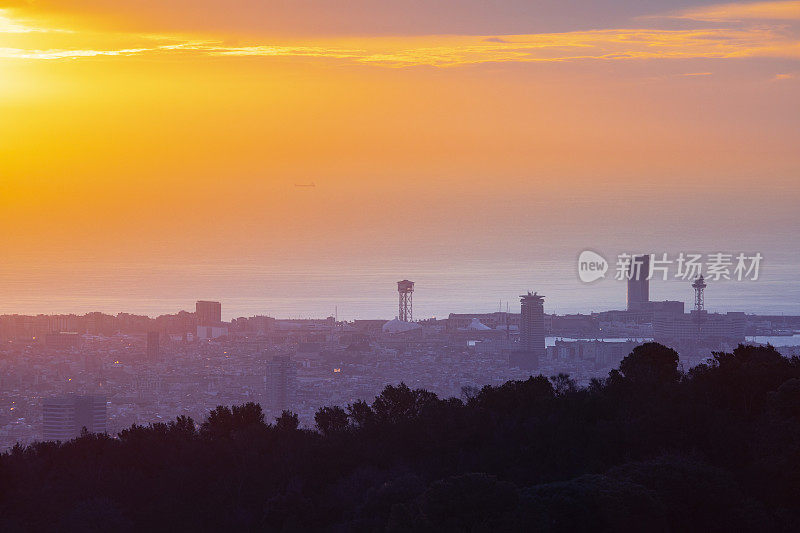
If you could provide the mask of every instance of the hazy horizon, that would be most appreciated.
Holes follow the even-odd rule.
[[[415,281],[414,318],[446,317],[448,313],[491,312],[508,307],[513,312],[519,312],[519,295],[528,290],[535,290],[545,295],[545,310],[550,313],[584,313],[625,308],[626,284],[614,278],[614,264],[605,279],[586,284],[578,279],[576,258],[535,263],[468,260],[455,264],[429,262],[403,266],[401,261],[357,265],[337,264],[308,266],[291,270],[259,264],[135,264],[117,265],[99,277],[94,264],[64,265],[70,273],[55,277],[52,272],[25,271],[16,273],[3,269],[0,274],[6,293],[0,308],[0,314],[52,314],[100,311],[112,314],[124,312],[154,316],[185,310],[193,312],[195,300],[208,299],[222,301],[223,319],[228,320],[242,316],[267,315],[279,318],[320,318],[336,314],[343,320],[376,318],[391,319],[397,315],[396,281],[407,278]],[[772,263],[767,255],[758,281],[710,281],[706,294],[706,307],[713,312],[741,311],[759,314],[800,314],[800,291],[792,281],[793,263]],[[687,311],[692,305],[693,293],[689,282],[676,279],[665,281],[656,278],[650,282],[652,300],[676,300],[685,302]]]

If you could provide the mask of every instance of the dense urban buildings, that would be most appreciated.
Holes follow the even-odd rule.
[[[339,321],[333,316],[316,319],[286,319],[259,315],[222,322],[220,302],[198,302],[195,312],[181,312],[152,318],[127,314],[0,316],[0,448],[44,438],[68,438],[82,429],[115,433],[133,424],[146,424],[185,414],[201,421],[214,407],[253,401],[262,405],[268,416],[278,416],[284,409],[297,413],[302,426],[312,426],[315,411],[325,405],[345,405],[375,396],[388,384],[403,382],[445,396],[461,397],[463,389],[498,384],[536,374],[549,376],[565,373],[584,385],[594,378],[606,376],[637,345],[652,339],[678,349],[684,369],[691,367],[715,350],[727,350],[758,335],[786,341],[778,348],[786,355],[800,353],[792,334],[800,329],[800,316],[760,316],[732,312],[720,315],[700,308],[684,314],[684,302],[642,302],[640,310],[612,310],[589,314],[559,315],[545,312],[544,297],[535,292],[520,296],[520,312],[450,313],[446,318],[409,321],[380,319]],[[105,420],[87,419],[87,408]]]
[[[159,352],[160,336],[158,331],[148,331],[146,339],[147,343],[146,346],[146,357],[148,361],[156,361],[159,356]]]
[[[279,413],[284,410],[288,410],[294,408],[296,404],[297,376],[297,369],[295,363],[290,356],[273,356],[271,360],[267,362],[266,369],[266,409]]]

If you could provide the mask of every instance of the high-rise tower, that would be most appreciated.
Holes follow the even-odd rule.
[[[413,300],[414,282],[407,280],[404,280],[397,282],[399,297],[399,310],[398,317],[401,322],[411,322],[413,319]]]
[[[510,364],[526,370],[534,370],[538,368],[540,362],[546,354],[545,345],[544,311],[543,306],[544,296],[529,292],[520,296],[521,307],[520,322],[520,346],[518,350],[510,355]]]
[[[632,256],[629,268],[627,287],[627,309],[630,311],[636,311],[641,310],[646,307],[649,300],[650,255]]]
[[[218,326],[221,322],[221,303],[213,301],[196,301],[196,315],[197,325],[202,326]]]

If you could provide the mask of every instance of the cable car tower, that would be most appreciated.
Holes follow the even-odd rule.
[[[399,312],[398,317],[401,322],[411,322],[413,319],[413,300],[414,282],[407,280],[404,280],[397,282],[399,297]]]
[[[704,311],[704,290],[707,286],[702,275],[700,275],[695,282],[691,285],[695,291],[695,311]]]

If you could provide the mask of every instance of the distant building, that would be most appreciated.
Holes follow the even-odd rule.
[[[403,321],[397,318],[383,324],[381,331],[382,333],[391,335],[407,333],[413,331],[421,330],[423,328],[418,323]]]
[[[296,401],[297,375],[297,370],[294,362],[290,356],[273,356],[272,360],[267,362],[266,377],[266,388],[267,408],[276,412],[291,409]]]
[[[650,255],[633,256],[630,264],[627,285],[627,309],[630,311],[638,311],[643,309],[649,302],[649,295]]]
[[[299,342],[295,351],[297,357],[309,359],[319,358],[321,353],[325,350],[325,343],[321,342]]]
[[[221,313],[221,303],[212,301],[196,301],[196,310],[197,326],[220,326],[222,322]]]
[[[608,342],[600,340],[584,340],[572,341],[556,340],[554,346],[546,347],[548,361],[560,364],[580,364],[592,367],[596,370],[605,370],[618,367],[623,358],[629,354],[639,343],[634,341],[614,342]]]
[[[274,324],[277,329],[281,331],[301,331],[310,333],[321,332],[330,333],[332,329],[336,327],[335,317],[330,316],[324,319],[282,319],[276,320]]]
[[[654,319],[654,338],[656,342],[668,344],[675,342],[698,341],[704,344],[744,342],[747,320],[744,312],[730,312],[725,314],[709,313],[703,309],[702,311],[693,311],[687,314],[657,313]]]
[[[222,322],[221,311],[221,303],[213,301],[196,301],[196,339],[203,340],[213,339],[228,335],[229,331],[227,325]]]
[[[382,326],[387,323],[387,320],[377,319],[364,319],[360,320],[354,320],[352,324],[354,328],[358,331],[371,336],[379,335],[382,331]]]
[[[48,441],[58,440],[65,441],[79,436],[84,427],[90,433],[105,433],[107,420],[107,405],[105,396],[83,396],[71,395],[69,396],[45,399],[43,403],[43,440]]]
[[[492,329],[511,329],[518,330],[520,321],[520,314],[498,311],[490,313],[450,313],[446,323],[448,331],[456,331],[465,329],[476,319],[481,323]]]
[[[528,370],[534,370],[538,368],[540,361],[545,357],[545,332],[543,303],[544,297],[535,293],[528,293],[520,297],[521,301],[519,350],[514,351],[509,354],[509,365]]]
[[[545,318],[545,331],[553,335],[560,336],[568,336],[578,338],[592,338],[597,337],[600,331],[597,317],[581,314],[569,314],[565,315],[551,315],[550,326],[548,329],[547,316]]]
[[[137,394],[137,398],[138,402],[153,402],[157,400],[161,391],[162,379],[158,372],[143,365],[137,368],[133,381],[134,388]]]
[[[653,337],[653,328],[654,316],[658,314],[680,315],[684,313],[685,303],[678,301],[651,301],[644,303],[638,310],[616,310],[600,312],[594,315],[599,320],[600,337],[633,337],[638,338]]]
[[[688,314],[658,312],[654,314],[653,327],[655,341],[669,346],[675,349],[683,356],[689,358],[708,355],[708,351],[721,351],[728,350],[745,341],[747,326],[747,318],[744,312],[729,312],[725,314],[710,313],[704,309],[704,291],[707,286],[702,275],[691,284],[695,292],[695,308]]]
[[[49,333],[44,335],[44,343],[47,348],[54,349],[60,349],[77,348],[80,344],[81,338],[79,334],[75,332],[59,332],[55,333]]]
[[[265,335],[272,333],[275,328],[276,320],[275,318],[266,316],[255,316],[247,318],[243,317],[235,319],[231,322],[231,331],[244,334]]]
[[[196,329],[196,338],[200,340],[207,340],[225,336],[229,335],[229,329],[225,324],[221,324],[217,326],[208,326],[198,325]]]
[[[157,361],[159,357],[160,345],[160,336],[158,331],[151,331],[147,333],[146,350],[146,359],[149,361]]]
[[[679,315],[684,313],[685,309],[685,303],[681,301],[674,301],[667,300],[663,301],[651,301],[646,304],[642,310],[655,313],[662,313],[675,314]]]

